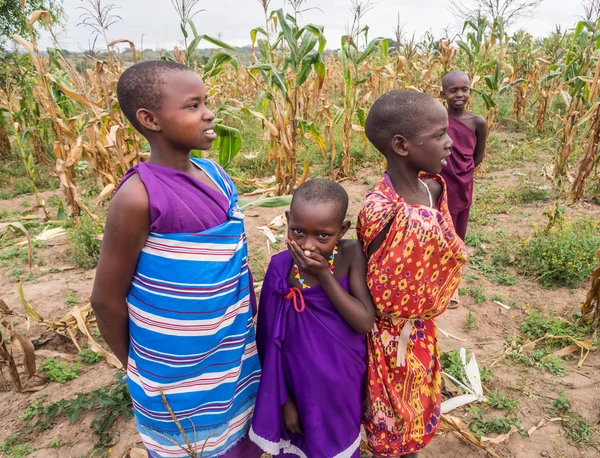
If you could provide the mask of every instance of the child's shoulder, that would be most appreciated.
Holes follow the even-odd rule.
[[[422,178],[425,183],[429,189],[432,196],[432,201],[437,202],[441,196],[443,192],[444,186],[444,180],[441,175],[425,174]]]
[[[487,129],[487,122],[484,117],[475,114],[470,112],[466,112],[467,115],[471,125],[475,128],[476,131],[482,129]]]
[[[148,211],[149,205],[149,199],[147,190],[138,173],[133,172],[121,183],[114,195],[111,203],[111,207],[117,207],[120,209],[135,211]]]
[[[343,239],[339,241],[339,246],[340,252],[341,250],[345,257],[350,259],[350,260],[354,259],[358,256],[363,256],[363,251],[362,244],[359,240],[355,239]]]

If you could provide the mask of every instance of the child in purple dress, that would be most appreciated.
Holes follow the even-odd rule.
[[[288,250],[275,255],[271,260],[263,285],[259,307],[257,329],[257,346],[263,370],[250,434],[250,438],[266,452],[278,457],[329,458],[336,456],[350,458],[360,456],[360,429],[366,368],[366,335],[374,323],[374,308],[366,283],[366,259],[358,240],[341,240],[351,224],[345,218],[349,198],[342,186],[327,180],[310,180],[296,190],[287,216],[288,224]]]

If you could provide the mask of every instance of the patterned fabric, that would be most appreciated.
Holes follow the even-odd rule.
[[[128,377],[137,425],[145,446],[155,457],[187,457],[188,443],[205,458],[224,455],[247,434],[252,416],[260,374],[250,303],[251,285],[249,281],[246,240],[242,214],[237,205],[237,192],[227,176],[214,162],[196,161],[229,199],[228,219],[224,223],[198,233],[150,234],[142,251],[128,296],[130,342]],[[172,420],[173,413],[179,424]]]
[[[461,265],[467,260],[465,246],[455,233],[447,206],[445,188],[435,209],[420,205],[409,205],[395,192],[387,174],[368,195],[364,207],[359,215],[357,229],[359,239],[363,241],[365,252],[378,234],[391,223],[390,229],[382,245],[369,259],[367,281],[378,313],[374,327],[367,339],[368,351],[367,395],[363,423],[366,429],[369,447],[376,456],[386,457],[403,455],[421,450],[433,437],[439,425],[441,396],[441,375],[436,327],[433,319],[444,311],[460,282]],[[438,176],[426,176],[443,184],[443,179]]]

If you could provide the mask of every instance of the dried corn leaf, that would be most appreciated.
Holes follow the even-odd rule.
[[[77,307],[74,307],[71,313],[76,320],[79,330],[87,337],[89,345],[93,351],[100,353],[105,357],[108,363],[120,369],[122,366],[121,362],[111,353],[107,351],[103,348],[94,340],[89,331],[86,324],[86,321],[83,315],[82,310]]]
[[[144,449],[136,447],[131,449],[128,454],[129,458],[147,458],[148,454],[148,452]]]
[[[0,223],[0,232],[8,227],[13,227],[18,229],[23,232],[27,239],[28,249],[28,261],[29,269],[31,270],[33,263],[33,247],[31,237],[29,231],[21,224],[17,222],[8,222],[4,223]]]
[[[7,364],[9,373],[14,387],[17,392],[22,392],[22,387],[20,379],[12,353],[7,348],[5,343],[1,331],[0,334],[0,358]]]
[[[51,16],[49,12],[48,11],[40,10],[36,10],[38,11],[34,11],[30,18],[29,25],[30,29],[40,18],[44,21],[46,25],[50,25],[51,21]]]
[[[3,315],[14,315],[14,313],[7,305],[3,299],[0,299],[0,314]]]
[[[443,433],[454,433],[459,435],[464,440],[482,449],[494,458],[500,458],[496,453],[489,449],[484,442],[482,442],[480,437],[469,430],[466,424],[456,417],[448,415],[442,414],[440,418],[440,426],[439,431]]]
[[[25,298],[23,288],[22,281],[19,281],[18,288],[18,292],[23,306],[25,310],[30,317],[36,321],[40,322],[44,321],[43,317],[31,306]]]
[[[510,436],[516,432],[518,432],[518,430],[515,425],[511,425],[511,427],[508,433],[499,435],[495,438],[491,438],[483,436],[481,439],[482,442],[497,445],[501,444],[509,440]]]
[[[13,34],[13,39],[29,53],[34,53],[35,51],[33,44],[27,41],[20,36],[16,34],[14,36]]]
[[[45,358],[60,358],[72,362],[76,362],[78,358],[76,355],[65,353],[49,350],[36,350],[35,353],[37,356],[41,356]]]
[[[529,436],[530,436],[538,429],[544,426],[549,423],[553,422],[562,421],[562,418],[558,417],[560,418],[544,419],[539,421],[537,425],[531,428],[527,431],[528,435]]]
[[[33,345],[30,340],[22,336],[19,332],[14,329],[14,325],[3,320],[2,324],[9,333],[10,343],[16,348],[24,354],[24,365],[29,378],[31,378],[36,372],[35,351]]]
[[[576,352],[580,350],[580,347],[576,345],[570,345],[562,349],[554,352],[550,355],[548,356],[557,357],[564,357]]]
[[[590,290],[587,294],[585,303],[582,306],[582,315],[585,316],[593,313],[593,322],[596,327],[600,321],[600,263],[591,274]],[[600,258],[600,250],[597,251],[596,256]]]
[[[98,205],[109,197],[113,192],[116,186],[112,183],[108,183],[110,184],[106,185],[97,198],[95,204]]]

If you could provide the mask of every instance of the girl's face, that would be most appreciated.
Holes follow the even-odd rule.
[[[286,214],[288,225],[288,239],[296,242],[302,250],[316,252],[327,259],[331,255],[338,241],[343,238],[350,225],[350,221],[342,221],[345,215],[341,214],[340,206],[337,202],[327,203],[321,203],[309,202],[299,199],[294,201],[294,205]]]
[[[467,75],[458,75],[455,77],[450,79],[443,88],[442,96],[447,102],[449,107],[459,110],[465,107],[470,97],[471,88],[469,79]]]
[[[428,126],[424,130],[424,132],[415,137],[405,140],[405,147],[410,161],[414,164],[417,169],[430,173],[437,174],[441,173],[443,167],[447,165],[446,158],[451,154],[450,149],[453,145],[453,141],[449,136],[447,132],[448,126],[448,115],[445,109],[441,104],[437,103],[432,109],[432,111],[427,121]]]
[[[211,148],[213,142],[217,137],[214,131],[214,115],[207,107],[207,94],[203,83],[200,77],[192,71],[180,71],[167,73],[163,89],[163,99],[161,108],[155,113],[160,123],[163,137],[175,146],[186,153],[193,149],[207,150]]]

